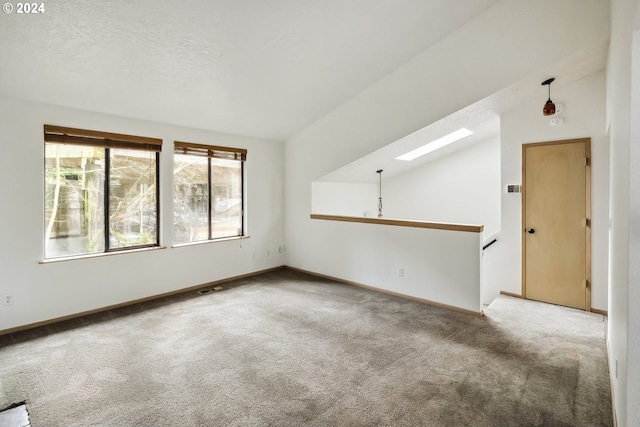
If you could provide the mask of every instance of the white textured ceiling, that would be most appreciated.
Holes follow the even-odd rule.
[[[320,118],[404,63],[493,4],[495,0],[215,0],[208,1],[149,0],[53,0],[45,2],[46,13],[35,15],[0,14],[0,92],[9,96],[110,114],[270,139],[285,140]]]

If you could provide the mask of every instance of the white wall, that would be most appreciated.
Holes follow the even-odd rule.
[[[638,214],[640,199],[638,192],[638,171],[640,167],[640,154],[637,149],[640,136],[637,120],[630,120],[640,115],[640,88],[638,84],[638,65],[640,61],[640,42],[637,37],[639,4],[637,0],[612,0],[611,5],[611,38],[607,72],[607,115],[611,144],[611,198],[610,202],[611,220],[610,232],[609,313],[608,331],[610,371],[612,376],[614,407],[619,426],[640,426],[640,331],[640,312],[637,303],[640,297],[639,287],[640,267],[638,245],[640,234]]]
[[[479,236],[484,240],[499,233],[500,225],[500,199],[501,195],[500,156],[500,139],[497,137],[482,141],[417,167],[407,172],[383,180],[383,212],[385,218],[485,225],[484,232]],[[365,211],[370,216],[377,216],[378,184],[314,182],[312,186],[312,212],[325,214],[363,216]],[[484,254],[481,303],[487,305],[499,295],[500,289],[495,284],[501,273],[499,260],[494,257],[493,249]],[[455,256],[450,262],[454,265],[462,259]],[[438,295],[431,295],[437,301]]]
[[[397,176],[383,181],[384,216],[391,218],[399,218],[429,221],[484,225],[484,236],[495,234],[500,228],[500,141],[498,135],[495,138],[480,142]]]
[[[521,202],[521,193],[506,193],[506,185],[511,184],[521,184],[522,172],[521,156],[523,144],[586,137],[591,137],[592,182],[592,308],[607,310],[608,274],[608,207],[609,145],[608,138],[605,133],[605,72],[599,72],[569,86],[552,89],[552,99],[557,103],[564,104],[564,111],[557,115],[565,119],[564,125],[554,127],[549,124],[550,118],[542,116],[542,107],[546,99],[542,93],[540,99],[526,103],[501,116],[502,164],[502,226],[500,242],[495,249],[499,254],[502,271],[499,285],[501,290],[521,294],[521,223],[522,217]]]
[[[378,213],[378,186],[374,184],[358,183],[318,182],[312,182],[312,199],[311,212],[315,214],[339,215],[365,217],[377,217]]]
[[[383,185],[384,213],[386,217],[412,219],[428,221],[484,225],[482,237],[484,243],[496,236],[499,240],[501,207],[500,139],[497,135],[494,139],[485,140],[450,154],[405,173],[386,180]],[[501,263],[495,252],[499,242],[482,252],[483,268],[481,303],[488,306],[500,293],[499,282],[501,275]]]
[[[321,220],[312,220],[304,233],[304,237],[314,242],[322,242],[318,250],[306,259],[306,269],[344,280],[456,307],[478,313],[481,309],[480,295],[482,274],[481,255],[481,233],[418,228]],[[403,269],[403,276],[398,275],[399,267]]]
[[[383,212],[385,218],[407,219],[414,220],[485,225],[484,237],[494,234],[500,229],[500,139],[497,137],[479,142],[414,168],[406,172],[382,180]],[[322,214],[361,216],[377,216],[378,210],[379,184],[324,182],[313,182],[312,187],[312,212]]]
[[[638,398],[640,391],[640,312],[635,302],[640,301],[640,121],[634,119],[631,123],[630,136],[630,151],[629,155],[630,165],[629,210],[628,299],[632,304],[628,311],[628,358],[627,379],[629,399],[627,409],[628,425],[640,425],[640,398]],[[636,20],[635,30],[632,45],[631,108],[631,117],[640,117],[640,26]]]
[[[283,244],[283,144],[149,122],[139,121],[0,97],[0,192],[3,196],[0,218],[2,244],[0,248],[0,268],[2,275],[0,294],[13,293],[15,302],[12,306],[0,306],[0,330],[19,326],[167,292],[216,280],[261,270],[285,264],[284,255],[278,253],[278,247]],[[44,158],[43,123],[160,138],[164,140],[161,158],[161,243],[166,249],[41,264],[44,253]],[[174,140],[244,148],[249,149],[246,165],[248,225],[249,239],[210,243],[184,247],[172,248],[172,153]]]
[[[309,218],[311,203],[311,183],[353,161],[492,94],[501,89],[580,51],[601,43],[609,37],[608,23],[602,19],[608,12],[608,3],[600,1],[547,1],[525,2],[502,1],[417,56],[403,66],[287,141],[285,150],[286,166],[285,206],[288,264],[294,267],[331,275],[331,266],[342,261],[336,245],[330,238],[341,225],[332,222],[320,225]],[[357,253],[369,251],[371,242],[359,241],[357,236],[347,233],[340,244]],[[349,280],[367,284],[370,277],[367,271],[350,271]],[[396,291],[404,285],[396,276],[390,276],[384,284],[385,289]],[[401,241],[394,241],[395,251],[408,254]],[[497,57],[509,59],[496,68]]]

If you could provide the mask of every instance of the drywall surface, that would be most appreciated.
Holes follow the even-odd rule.
[[[500,139],[497,137],[479,142],[422,165],[402,174],[382,180],[383,216],[387,218],[484,225],[483,241],[499,234],[500,228],[501,177],[500,172]],[[312,186],[312,212],[325,214],[374,217],[378,215],[379,185],[354,183],[314,182]],[[488,305],[499,295],[500,288],[494,285],[500,278],[500,262],[491,248],[487,253],[483,252],[483,282],[482,303]]]
[[[331,249],[331,257],[320,254],[308,260],[309,270],[350,281],[476,312],[481,310],[480,296],[482,275],[481,250],[481,233],[418,228],[397,226],[316,220],[311,220],[306,236],[315,241],[322,239]],[[394,285],[391,290],[389,283]]]
[[[405,173],[382,179],[383,216],[388,218],[484,225],[484,236],[495,234],[500,228],[500,139],[497,137],[482,141],[412,169]],[[336,215],[377,217],[380,191],[380,184],[326,182],[312,182],[312,213]]]
[[[609,166],[609,141],[605,131],[605,72],[599,72],[572,85],[555,91],[552,95],[554,102],[564,105],[564,111],[556,116],[564,117],[564,124],[559,126],[550,126],[550,118],[542,116],[542,108],[546,95],[541,94],[540,100],[531,101],[501,116],[502,164],[502,227],[500,235],[500,243],[495,249],[500,255],[502,273],[498,282],[499,290],[520,294],[522,284],[521,277],[522,193],[506,193],[507,184],[522,184],[522,144],[591,137],[591,166],[592,178],[591,182],[592,238],[592,308],[607,310],[608,256],[608,217],[609,193],[608,188]]]
[[[0,191],[3,196],[3,207],[0,211],[2,244],[0,248],[0,294],[11,293],[14,297],[13,305],[0,307],[0,330],[19,326],[147,297],[234,276],[254,272],[285,264],[284,255],[277,250],[283,243],[283,143],[259,140],[98,114],[0,97]],[[44,157],[43,124],[49,124],[152,137],[164,139],[160,157],[161,193],[161,243],[166,249],[121,254],[41,264],[44,254]],[[173,140],[249,149],[246,165],[247,231],[251,238],[172,248],[173,206]]]
[[[430,221],[484,225],[484,236],[492,235],[500,229],[500,141],[497,137],[473,145],[386,180],[383,183],[383,196],[384,215],[393,218],[400,218]]]
[[[373,184],[359,183],[312,182],[312,199],[311,212],[317,214],[377,217],[378,213],[378,186]]]
[[[635,303],[640,300],[640,142],[640,123],[636,120],[632,120],[629,140],[634,142],[630,144],[629,151],[629,280],[628,301],[633,301],[628,310],[627,327],[628,333],[627,337],[628,352],[627,379],[629,400],[627,404],[627,420],[629,425],[640,425],[640,385],[640,311]],[[636,25],[633,36],[632,47],[631,102],[631,117],[640,117],[640,28]]]
[[[285,150],[286,166],[285,203],[288,264],[294,267],[334,275],[348,268],[336,244],[328,237],[336,234],[337,223],[325,224],[321,233],[310,218],[312,182],[357,159],[482,99],[528,76],[536,70],[542,70],[571,55],[607,40],[609,33],[608,22],[602,18],[608,15],[608,4],[599,1],[537,2],[502,1],[436,44],[422,52],[404,65],[287,141]],[[371,243],[343,229],[346,237],[339,242],[353,253],[371,251]],[[349,272],[349,280],[370,285],[368,272],[355,269]],[[397,276],[389,277],[382,285],[386,290],[397,291],[404,285]],[[393,240],[394,250],[402,254],[409,253],[401,240]],[[380,248],[385,242],[381,241],[373,248]],[[446,293],[441,287],[435,292]],[[551,15],[546,6],[554,11]]]
[[[472,238],[468,246],[462,246],[460,233],[417,230],[396,230],[392,227],[379,225],[363,227],[346,224],[339,226],[332,224],[313,224],[314,228],[325,229],[324,234],[335,246],[332,256],[350,245],[344,239],[351,240],[357,232],[368,243],[366,251],[348,252],[339,257],[340,261],[325,265],[319,264],[314,268],[322,268],[323,273],[353,281],[365,279],[367,284],[385,289],[388,283],[395,282],[394,291],[408,295],[475,311],[481,310],[480,302],[488,304],[498,295],[480,295],[483,280],[493,278],[480,273],[481,256],[478,250],[478,241],[497,232],[500,226],[500,140],[496,137],[455,152],[399,175],[382,181],[383,217],[431,221],[485,225],[485,231]],[[312,187],[312,213],[374,217],[378,215],[379,185],[358,183],[313,182]],[[397,274],[401,268],[404,276]]]
[[[640,363],[640,311],[635,303],[640,300],[640,184],[640,142],[640,121],[632,120],[630,131],[630,140],[635,142],[630,144],[629,167],[630,178],[629,195],[629,251],[628,258],[629,262],[628,271],[628,301],[634,302],[628,309],[628,352],[627,379],[629,400],[627,407],[628,425],[640,425]],[[640,117],[640,28],[636,25],[633,37],[632,44],[631,117]]]
[[[613,390],[614,408],[619,426],[640,426],[640,311],[637,304],[640,293],[640,264],[638,260],[640,252],[640,195],[638,191],[640,160],[638,141],[640,137],[640,128],[636,118],[640,112],[640,86],[638,82],[640,75],[640,1],[611,1],[612,30],[607,75],[607,115],[611,142],[610,259],[609,320],[608,325],[609,359]]]

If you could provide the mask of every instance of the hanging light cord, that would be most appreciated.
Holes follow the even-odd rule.
[[[379,175],[379,201],[378,208],[379,212],[378,213],[378,217],[381,218],[383,217],[382,210],[383,205],[382,202],[382,174],[383,170],[378,170],[377,172]]]

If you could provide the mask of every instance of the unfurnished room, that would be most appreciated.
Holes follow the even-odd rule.
[[[640,426],[640,266],[640,143],[640,25],[639,0],[186,0],[57,0],[31,3],[4,2],[0,16],[0,305],[0,426]]]

